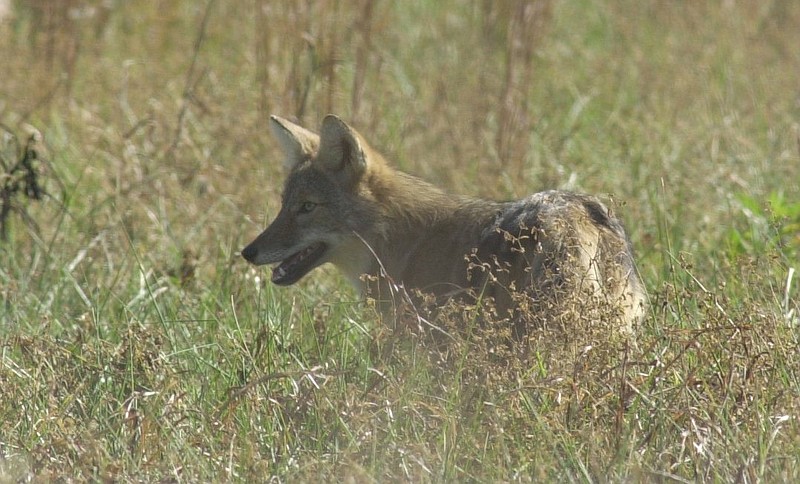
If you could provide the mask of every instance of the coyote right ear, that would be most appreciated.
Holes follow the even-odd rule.
[[[285,154],[284,167],[288,173],[296,166],[302,162],[311,158],[317,153],[320,143],[320,139],[318,135],[304,128],[278,116],[272,115],[270,124],[271,130],[274,136],[279,142]]]
[[[335,115],[329,114],[323,120],[320,132],[321,140],[319,154],[314,163],[336,176],[337,180],[345,186],[352,187],[367,169],[367,156],[364,150],[364,145],[359,136],[354,130]]]

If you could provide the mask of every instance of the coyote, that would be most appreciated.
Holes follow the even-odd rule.
[[[588,294],[594,301],[604,301],[614,309],[620,329],[629,333],[645,312],[644,289],[635,269],[631,247],[620,221],[596,197],[557,190],[539,192],[519,201],[495,202],[449,194],[424,181],[394,169],[352,128],[333,114],[323,119],[319,135],[279,117],[271,116],[271,129],[285,153],[284,168],[288,174],[283,191],[281,208],[273,223],[241,252],[244,258],[255,265],[274,264],[270,281],[278,285],[292,285],[321,264],[330,262],[339,268],[354,285],[373,296],[384,297],[392,291],[386,289],[401,287],[445,299],[454,295],[491,300],[498,315],[512,316],[520,307],[519,293],[532,300],[558,293]]]

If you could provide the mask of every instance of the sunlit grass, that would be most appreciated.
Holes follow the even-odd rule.
[[[25,140],[32,127],[44,136],[36,175],[48,194],[39,201],[17,196],[6,220],[9,239],[0,246],[0,479],[257,480],[454,481],[561,480],[794,481],[800,476],[798,313],[800,139],[797,82],[800,9],[791,2],[731,2],[683,5],[660,2],[536,2],[253,2],[235,9],[226,3],[16,2],[12,17],[0,21],[0,51],[5,52],[0,97],[4,170],[19,158],[9,135]],[[398,166],[459,193],[509,199],[547,188],[566,188],[604,195],[627,225],[652,302],[634,345],[612,340],[585,316],[569,332],[535,332],[527,346],[508,343],[502,328],[482,327],[474,313],[441,315],[430,323],[449,330],[449,338],[413,318],[408,326],[386,326],[331,268],[319,270],[291,289],[270,286],[268,271],[247,266],[237,253],[277,211],[283,175],[276,146],[268,135],[267,115],[276,112],[313,128],[328,111],[342,115]]]

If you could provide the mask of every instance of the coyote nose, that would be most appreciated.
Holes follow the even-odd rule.
[[[242,257],[246,259],[249,262],[254,264],[257,253],[258,252],[256,248],[252,243],[245,248],[241,252]]]

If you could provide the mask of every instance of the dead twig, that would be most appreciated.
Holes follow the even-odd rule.
[[[34,130],[29,136],[23,148],[18,139],[11,129],[1,124],[0,129],[5,132],[7,138],[13,146],[14,161],[9,163],[4,159],[3,152],[0,152],[0,164],[4,172],[0,175],[0,241],[6,241],[8,237],[8,222],[11,212],[15,211],[30,225],[38,232],[38,228],[33,219],[28,213],[24,205],[15,202],[20,195],[30,200],[40,200],[47,194],[40,181],[39,151],[37,147],[41,142],[41,134]]]
[[[211,10],[215,0],[209,0],[206,6],[198,33],[194,43],[192,59],[189,68],[187,72],[177,123],[172,141],[164,153],[163,158],[168,158],[172,156],[178,145],[183,134],[185,119],[190,102],[194,96],[194,91],[197,85],[205,75],[205,71],[196,77],[195,74],[196,68],[200,50],[205,37]]]

